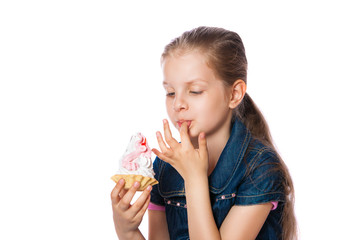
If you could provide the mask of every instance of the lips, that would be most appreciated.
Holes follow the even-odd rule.
[[[187,127],[189,128],[191,124],[192,121],[190,120],[181,120],[177,121],[177,122],[179,129],[183,123],[186,122],[187,123]]]

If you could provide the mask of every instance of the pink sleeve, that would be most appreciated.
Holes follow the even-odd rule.
[[[161,211],[165,211],[165,206],[162,206],[154,204],[150,202],[148,208],[150,210]]]
[[[271,202],[273,206],[271,210],[275,210],[277,208],[278,204],[278,202],[276,201],[272,201],[274,202]]]

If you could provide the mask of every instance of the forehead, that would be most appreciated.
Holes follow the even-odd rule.
[[[200,82],[198,83],[211,81],[217,79],[215,75],[213,70],[208,65],[205,57],[200,53],[196,52],[192,52],[182,55],[175,55],[169,56],[165,58],[162,64],[163,75],[164,79],[164,84],[169,84],[175,82],[182,82],[187,83]]]

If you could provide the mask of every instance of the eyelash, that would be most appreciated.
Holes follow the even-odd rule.
[[[203,91],[202,91],[191,91],[189,92],[190,94],[199,95],[203,93]],[[172,97],[170,96],[175,96],[175,92],[170,92],[165,94],[167,95],[165,96]]]

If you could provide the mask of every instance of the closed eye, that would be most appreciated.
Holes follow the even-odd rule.
[[[191,95],[192,94],[198,95],[203,93],[203,91],[190,91]]]
[[[167,95],[165,96],[172,97],[170,96],[175,96],[175,92],[169,92],[165,94]]]

